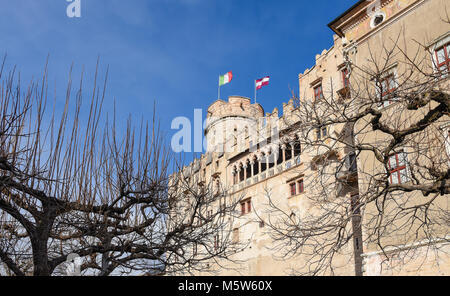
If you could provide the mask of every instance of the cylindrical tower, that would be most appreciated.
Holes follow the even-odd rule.
[[[209,106],[208,110],[206,127],[205,128],[205,134],[207,141],[207,152],[228,152],[240,150],[242,144],[241,140],[246,138],[256,132],[258,125],[258,119],[264,118],[264,111],[261,105],[256,103],[252,104],[249,98],[238,96],[230,96],[227,102],[219,99]]]

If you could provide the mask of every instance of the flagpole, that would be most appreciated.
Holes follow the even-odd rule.
[[[218,88],[218,101],[220,98],[220,77],[219,75]]]
[[[255,94],[254,99],[255,97],[255,105],[257,103],[257,99],[256,98],[257,94],[256,83],[256,79],[255,82],[254,86],[255,90]]]

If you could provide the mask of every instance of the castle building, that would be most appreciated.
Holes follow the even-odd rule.
[[[408,96],[426,97],[435,92],[448,98],[450,83],[448,77],[449,66],[450,32],[449,1],[433,0],[384,0],[378,1],[358,1],[355,5],[328,25],[340,39],[347,43],[343,51],[348,53],[348,58],[357,68],[350,79],[351,91],[342,83],[343,88],[337,93],[348,95],[347,100],[360,96],[363,88],[371,89],[372,97],[380,97],[384,99],[376,108],[382,114],[381,121],[393,130],[406,131],[421,122],[428,112],[439,105],[434,99],[422,108],[408,106]],[[424,211],[429,211],[429,221],[415,218],[416,213],[410,215],[395,209],[383,218],[384,234],[373,236],[372,231],[380,221],[380,211],[374,203],[365,208],[362,238],[364,238],[363,269],[365,275],[448,275],[450,271],[449,242],[450,224],[439,217],[449,212],[449,194],[435,194],[433,204]],[[355,140],[362,145],[373,145],[377,151],[390,151],[386,169],[377,158],[375,151],[361,150],[357,158],[359,191],[366,194],[376,187],[372,183],[374,176],[389,171],[388,184],[401,188],[412,188],[416,184],[425,184],[430,181],[429,168],[434,166],[437,171],[445,172],[449,167],[449,155],[443,148],[448,146],[448,135],[449,117],[447,113],[420,132],[391,149],[396,137],[386,131],[378,130],[367,124],[371,119],[363,118],[355,125]],[[425,191],[409,190],[392,194],[390,202],[403,209],[413,209],[420,213],[430,197]],[[396,215],[405,215],[401,219]]]
[[[422,190],[414,190],[414,179],[427,177],[414,175],[417,163],[438,163],[431,156],[423,160],[426,150],[440,157],[438,168],[447,168],[450,162],[449,116],[445,115],[433,122],[419,140],[413,139],[402,149],[391,143],[392,136],[374,128],[373,117],[379,116],[381,126],[384,120],[400,130],[419,120],[438,103],[430,101],[425,110],[406,106],[395,95],[407,97],[405,92],[426,96],[436,90],[448,94],[449,84],[448,75],[439,71],[450,71],[450,23],[444,22],[446,9],[450,12],[450,5],[445,0],[387,0],[367,1],[363,0],[358,2],[328,25],[334,31],[333,46],[317,55],[315,65],[299,74],[299,97],[284,103],[281,115],[276,107],[271,113],[264,113],[263,107],[244,97],[231,95],[227,101],[217,100],[209,106],[205,131],[208,147],[207,152],[186,167],[199,181],[213,184],[225,189],[224,201],[239,200],[238,218],[231,221],[233,241],[245,244],[244,248],[235,254],[233,259],[242,263],[226,263],[210,267],[221,275],[282,275],[293,274],[374,275],[450,275],[449,223],[433,215],[440,209],[449,212],[449,194],[433,195],[436,202],[429,206],[431,220],[437,222],[424,230],[414,215],[398,217],[401,213],[393,210],[393,204],[402,209],[412,207],[421,212],[423,200],[430,197]],[[323,236],[303,241],[306,230],[317,231],[313,225],[296,233],[295,225],[306,221],[317,222],[316,228],[323,230]],[[401,191],[391,199],[389,190],[385,191],[386,210],[381,218],[379,201],[372,202],[374,198],[382,199],[383,195],[378,191],[382,186],[396,185]],[[341,232],[328,231],[326,221],[340,215],[340,210],[350,212],[342,222]],[[432,87],[425,89],[421,82],[429,78],[425,73],[434,73]],[[388,161],[385,167],[380,160],[378,151],[386,152]],[[340,241],[339,248],[325,246]],[[332,252],[332,260],[324,259],[327,252]],[[363,116],[361,110],[375,110]],[[327,265],[321,273],[313,271]],[[295,233],[294,237],[288,238],[289,231]],[[315,215],[323,220],[314,220]]]

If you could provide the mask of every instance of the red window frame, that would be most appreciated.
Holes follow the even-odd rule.
[[[381,86],[381,95],[383,102],[379,104],[382,106],[386,106],[385,104],[389,105],[393,103],[391,95],[397,88],[396,80],[394,74],[390,74],[383,78],[382,78],[380,82]],[[389,101],[386,101],[385,97],[388,97]],[[394,86],[391,86],[391,82],[392,84]]]
[[[398,182],[394,184],[401,184],[402,182],[401,173],[404,169],[406,174],[407,167],[406,163],[407,159],[403,165],[400,165],[399,156],[399,155],[404,153],[405,152],[400,152],[394,154],[390,156],[388,160],[389,172],[389,183],[394,185],[393,180],[393,175],[395,175],[397,179],[398,177]],[[395,167],[393,167],[391,163],[391,159],[394,155],[395,157]]]
[[[290,190],[291,196],[295,196],[297,194],[296,191],[296,183],[294,182],[289,184],[290,186]]]
[[[314,94],[315,100],[323,99],[323,93],[322,84],[317,85],[319,86],[314,87]]]
[[[240,202],[241,208],[241,215],[243,215],[247,214],[251,212],[251,199],[246,199],[248,200],[242,201]]]
[[[347,68],[343,68],[345,69],[341,70],[343,83],[344,89],[345,87],[349,87],[348,68],[347,70]]]
[[[305,180],[301,179],[297,181],[298,185],[298,191],[299,193],[303,193],[304,191],[304,181]]]
[[[396,82],[394,74],[390,74],[382,79],[381,81],[382,91],[382,97],[384,97],[389,95],[396,90]],[[387,89],[384,89],[383,86],[383,82],[386,83]],[[391,88],[390,84],[391,80],[395,86]]]
[[[436,65],[439,72],[443,66],[446,66],[447,70],[447,72],[450,72],[450,53],[448,52],[448,48],[450,44],[450,42],[435,50]],[[438,54],[439,50],[443,50],[444,54],[444,61],[440,63],[439,61]]]

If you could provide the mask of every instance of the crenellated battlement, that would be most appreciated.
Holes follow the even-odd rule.
[[[228,98],[228,102],[219,99],[210,105],[207,111],[208,111],[207,118],[221,118],[231,116],[237,116],[256,119],[264,116],[264,109],[260,104],[256,103],[252,104],[250,98],[239,96],[231,96]]]

